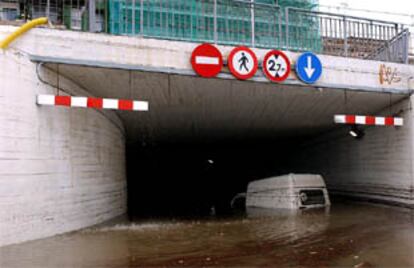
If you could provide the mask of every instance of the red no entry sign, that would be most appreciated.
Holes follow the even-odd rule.
[[[291,66],[289,58],[283,52],[276,50],[272,50],[267,53],[264,58],[263,63],[263,71],[267,78],[272,81],[277,82],[281,82],[287,79],[289,75],[291,70]]]
[[[191,63],[194,70],[197,74],[203,77],[209,78],[214,77],[219,74],[222,68],[223,64],[222,55],[220,51],[214,46],[206,43],[198,46],[194,50],[191,57]]]
[[[254,76],[257,71],[258,67],[258,61],[256,56],[252,50],[246,47],[241,46],[233,49],[229,55],[228,60],[228,65],[229,69],[234,76],[239,79],[244,80],[248,79]]]

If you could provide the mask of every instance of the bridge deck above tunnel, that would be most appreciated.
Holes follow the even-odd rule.
[[[320,80],[312,86],[301,82],[293,71],[285,82],[280,84],[269,82],[260,69],[253,78],[247,81],[240,81],[234,78],[226,68],[214,79],[199,78],[191,68],[190,56],[197,44],[144,38],[100,35],[87,33],[54,31],[42,29],[36,29],[33,34],[23,38],[17,45],[29,53],[30,59],[42,68],[38,68],[41,76],[52,84],[56,83],[56,73],[76,82],[92,96],[108,98],[140,99],[149,101],[151,109],[148,114],[134,114],[123,112],[118,112],[127,129],[128,142],[133,143],[139,140],[167,141],[172,139],[183,140],[197,140],[253,136],[266,138],[311,135],[326,131],[333,127],[333,115],[338,114],[375,114],[410,95],[414,83],[410,74],[414,67],[408,65],[328,56],[320,56],[323,66],[323,74]],[[387,74],[381,73],[382,67],[392,71],[397,79],[387,79]],[[218,46],[224,57],[224,62],[232,47]],[[253,49],[260,61],[268,50]],[[293,64],[299,55],[291,52],[286,52]],[[42,41],[32,48],[31,44],[35,39]],[[399,111],[389,110],[390,115]],[[48,73],[41,70],[53,71]]]

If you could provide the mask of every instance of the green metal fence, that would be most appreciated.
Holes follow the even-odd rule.
[[[221,0],[189,0],[185,1],[179,0],[108,0],[108,13],[107,28],[109,33],[124,35],[141,35],[169,39],[199,42],[213,42],[221,44],[237,45],[241,44],[262,47],[286,48],[285,38],[284,34],[287,28],[285,9],[280,4],[305,8],[309,10],[315,8],[317,1],[281,1],[277,6],[273,0],[261,0],[253,2],[247,1]],[[321,50],[321,40],[318,27],[309,20],[304,20],[291,25],[296,33],[308,33],[312,30],[312,50],[317,51]],[[292,38],[292,47],[297,46]]]

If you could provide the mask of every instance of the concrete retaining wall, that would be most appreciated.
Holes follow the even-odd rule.
[[[125,141],[122,124],[114,114],[87,109],[71,109],[56,107],[38,107],[35,103],[35,96],[39,93],[55,94],[57,90],[39,81],[36,74],[36,65],[28,60],[28,56],[12,50],[0,54],[0,233],[0,246],[53,235],[82,228],[102,222],[126,212]],[[66,91],[80,95],[86,94],[72,82],[60,77],[59,84]],[[57,81],[56,74],[44,72],[41,75],[48,77],[47,81]]]
[[[414,114],[411,109],[412,98],[402,101],[378,114],[389,115],[403,110],[400,116],[404,118],[404,126],[400,128],[388,127],[362,127],[365,132],[365,137],[359,141],[348,135],[349,127],[338,127],[338,130],[306,142],[291,160],[293,164],[292,168],[298,172],[308,172],[319,173],[323,175],[331,192],[360,198],[400,204],[406,206],[414,206],[413,148],[413,126],[412,122]]]

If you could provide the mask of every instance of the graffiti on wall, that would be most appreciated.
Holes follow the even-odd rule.
[[[381,85],[391,85],[397,83],[401,82],[401,78],[398,74],[398,70],[399,69],[390,67],[385,64],[381,64],[380,66],[379,75],[379,80]]]

